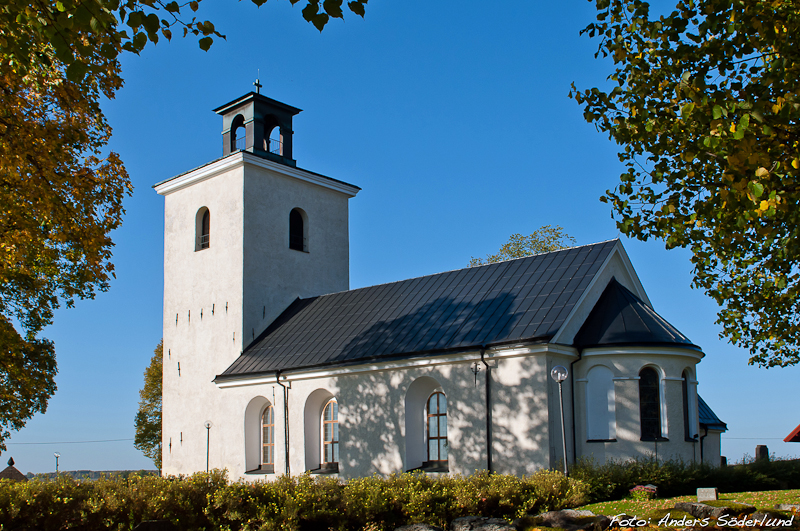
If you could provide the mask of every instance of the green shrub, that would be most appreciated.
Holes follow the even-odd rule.
[[[408,523],[423,522],[446,527],[449,522],[461,516],[478,515],[511,519],[528,513],[576,506],[586,502],[587,486],[554,471],[542,471],[525,478],[479,473],[466,477],[456,476],[431,477],[423,473],[397,474],[385,478],[373,477],[340,482],[330,477],[313,477],[308,474],[294,477],[281,477],[271,482],[229,483],[224,470],[184,477],[161,478],[153,476],[105,477],[95,480],[76,480],[63,475],[55,481],[33,480],[23,484],[0,480],[0,529],[33,529],[44,531],[71,529],[130,531],[143,520],[167,519],[180,529],[238,531],[300,531],[321,529],[344,530],[354,529],[391,530]]]
[[[784,460],[762,461],[725,467],[713,467],[704,464],[686,463],[678,460],[658,461],[654,459],[640,459],[624,462],[611,461],[603,464],[598,464],[590,460],[581,460],[573,467],[571,476],[585,483],[588,488],[588,498],[593,502],[622,499],[628,495],[631,488],[637,485],[652,484],[658,486],[658,497],[670,497],[692,494],[700,487],[717,487],[723,492],[738,492],[756,490],[768,490],[800,488],[800,460]]]

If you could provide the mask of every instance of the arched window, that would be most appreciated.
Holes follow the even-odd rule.
[[[646,367],[640,371],[639,376],[640,414],[641,436],[642,440],[654,440],[662,437],[660,392],[658,373],[652,368]]]
[[[231,125],[230,136],[230,151],[233,152],[246,149],[246,129],[244,125],[244,117],[240,114],[233,118]]]
[[[275,460],[274,405],[263,396],[256,396],[249,401],[245,411],[244,419],[245,435],[245,474],[269,474],[274,473]]]
[[[696,395],[694,385],[695,383],[689,370],[684,370],[682,374],[683,415],[684,421],[685,439],[688,441],[696,441],[697,433],[697,407],[695,397]]]
[[[268,132],[266,136],[267,146],[267,151],[279,155],[283,156],[283,136],[281,132],[280,126],[276,125],[272,130]]]
[[[447,404],[445,395],[441,391],[437,391],[430,395],[427,404],[427,426],[428,460],[425,466],[446,465],[448,459],[447,436]]]
[[[616,436],[615,395],[613,373],[610,369],[604,366],[595,366],[589,371],[587,376],[586,395],[587,441],[607,441],[614,440]]]
[[[435,378],[428,376],[420,376],[409,385],[406,393],[404,406],[405,412],[405,451],[404,470],[409,471],[417,469],[423,469],[427,471],[447,471],[447,463],[428,463],[428,432],[429,428],[428,415],[428,402],[432,394],[438,392],[443,392],[441,384]]]
[[[305,213],[300,208],[295,208],[290,212],[289,221],[289,248],[295,250],[308,252],[307,239],[307,226]]]
[[[203,207],[198,210],[196,217],[196,251],[197,251],[209,248],[210,244],[210,212],[208,208]]]
[[[274,468],[275,449],[274,426],[274,409],[272,405],[268,405],[265,409],[261,417],[262,447],[262,455],[261,462],[262,468]]]
[[[329,466],[338,464],[339,458],[339,435],[338,412],[338,404],[335,398],[328,401],[324,408],[322,418],[322,458],[321,463],[323,467],[331,468]]]

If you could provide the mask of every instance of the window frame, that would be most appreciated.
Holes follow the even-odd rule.
[[[262,471],[270,472],[274,472],[275,460],[275,425],[274,406],[269,403],[264,409],[260,417],[261,438],[260,467]],[[271,460],[265,458],[265,449],[269,449]],[[272,423],[267,422],[266,417],[269,412],[270,417],[268,420]]]
[[[423,464],[423,468],[448,467],[449,445],[447,438],[448,429],[447,414],[447,398],[443,391],[437,389],[427,398],[425,409],[426,419],[425,428],[425,436],[427,459]],[[437,459],[432,459],[431,450],[431,441],[436,440],[436,455]],[[435,397],[437,397],[436,409],[436,413],[431,413],[431,400]],[[432,419],[434,419],[435,431],[436,435],[432,435]],[[444,436],[441,435],[442,431],[442,419],[444,427]],[[443,448],[445,455],[445,459],[441,459]],[[442,413],[442,399],[444,402],[444,410]],[[441,395],[441,399],[437,398]]]
[[[195,221],[195,251],[202,251],[210,248],[210,208],[203,206],[197,210]]]
[[[641,369],[639,373],[639,404],[641,441],[657,441],[668,440],[663,435],[663,427],[661,393],[661,384],[659,372],[654,367],[648,366]],[[649,375],[652,372],[652,380]],[[645,373],[649,376],[645,378]]]
[[[289,249],[302,252],[308,253],[308,219],[304,210],[298,207],[294,207],[289,214]]]
[[[321,438],[321,447],[320,468],[325,470],[338,469],[339,447],[340,440],[339,433],[338,400],[334,397],[327,401],[323,407],[320,420]],[[332,410],[331,419],[326,419],[326,414],[330,406]],[[331,426],[329,433],[330,439],[327,438],[326,431],[326,426]],[[327,460],[328,454],[328,447],[330,447],[330,454],[331,460]]]

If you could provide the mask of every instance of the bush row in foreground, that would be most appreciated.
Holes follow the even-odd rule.
[[[181,529],[248,530],[364,529],[391,530],[408,523],[424,522],[442,526],[460,516],[479,515],[511,519],[528,513],[572,507],[585,503],[587,490],[583,483],[565,477],[558,472],[544,470],[525,478],[480,473],[467,477],[456,476],[435,478],[419,473],[355,479],[340,483],[335,479],[308,476],[282,477],[273,482],[230,483],[223,471],[196,474],[185,478],[162,478],[149,476],[78,481],[64,476],[51,482],[34,480],[23,484],[0,480],[0,529],[65,530],[130,530],[142,520],[168,519]]]
[[[724,467],[716,467],[673,460],[667,461],[657,461],[653,459],[641,459],[623,462],[609,462],[601,465],[588,460],[579,461],[572,469],[570,477],[583,481],[589,488],[588,496],[591,502],[623,499],[629,495],[629,489],[636,485],[652,484],[657,486],[659,498],[694,494],[700,487],[716,487],[722,492],[756,491],[800,488],[800,460],[781,460],[769,461],[765,460]]]

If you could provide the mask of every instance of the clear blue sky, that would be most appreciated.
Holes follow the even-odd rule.
[[[249,2],[205,0],[199,17],[211,19],[227,38],[203,53],[190,38],[148,47],[140,56],[123,56],[124,89],[103,107],[115,131],[110,147],[122,155],[135,186],[123,227],[114,234],[117,277],[109,292],[60,311],[43,335],[55,341],[59,365],[58,389],[45,414],[39,414],[9,440],[8,451],[22,472],[53,471],[53,451],[61,452],[60,468],[97,470],[154,468],[132,445],[133,421],[145,368],[161,336],[163,277],[163,200],[150,186],[221,156],[221,119],[212,109],[250,91],[258,69],[266,95],[304,110],[295,119],[294,151],[298,166],[358,185],[364,190],[350,202],[351,284],[353,288],[465,267],[470,258],[496,251],[512,233],[528,233],[545,224],[559,224],[582,245],[618,237],[609,208],[597,199],[619,180],[616,146],[583,121],[581,109],[567,97],[571,81],[584,88],[603,84],[611,66],[592,57],[596,44],[578,32],[595,17],[593,4],[583,0],[555,2],[444,2],[371,0],[365,21],[353,15],[333,23],[321,34],[301,18],[302,2],[293,8],[287,0],[271,0],[259,9]],[[719,339],[715,303],[690,287],[691,268],[687,251],[665,251],[662,243],[622,240],[657,311],[698,345],[707,355],[698,368],[699,392],[730,429],[723,437],[722,453],[735,461],[764,443],[779,456],[800,455],[800,445],[781,441],[800,421],[799,368],[765,370],[747,365],[748,353]],[[115,442],[71,444],[26,444],[123,439]]]

